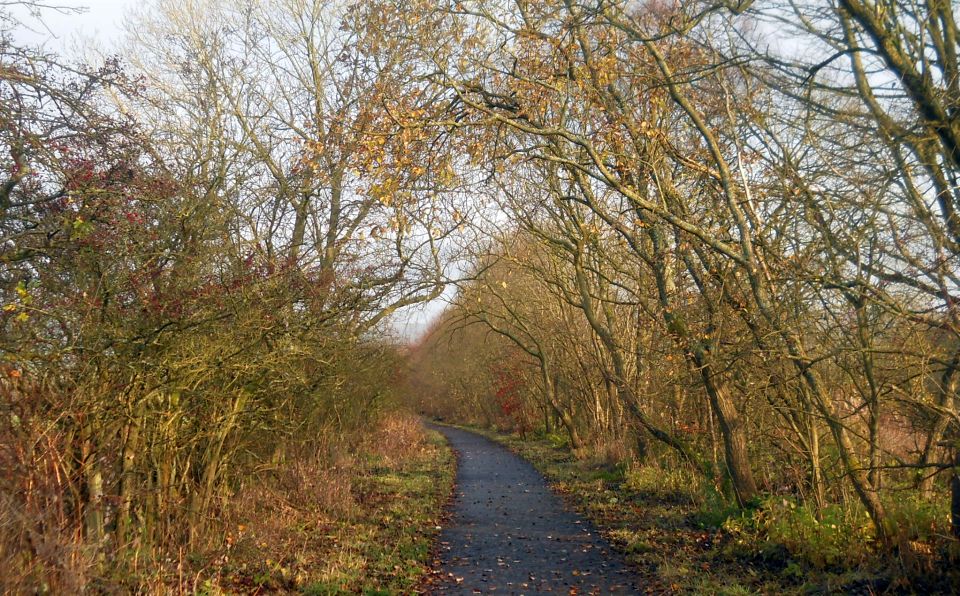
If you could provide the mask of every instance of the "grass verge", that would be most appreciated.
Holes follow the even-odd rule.
[[[389,417],[379,431],[351,454],[339,454],[336,465],[287,471],[288,478],[279,478],[270,488],[254,487],[240,497],[224,543],[215,550],[189,555],[187,565],[196,578],[190,589],[197,593],[290,593],[316,595],[349,593],[372,594],[412,593],[428,569],[443,507],[452,489],[455,472],[454,456],[441,435],[424,429],[416,418]]]

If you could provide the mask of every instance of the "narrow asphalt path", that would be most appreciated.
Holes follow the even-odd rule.
[[[430,425],[446,436],[459,455],[456,492],[451,519],[439,535],[441,571],[429,593],[444,594],[527,594],[545,592],[564,594],[626,594],[638,592],[633,575],[588,521],[567,510],[559,497],[551,492],[541,475],[527,462],[501,446],[479,435],[459,429]]]

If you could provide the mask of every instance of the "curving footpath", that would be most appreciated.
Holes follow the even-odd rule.
[[[546,592],[565,594],[639,593],[633,574],[586,520],[567,510],[560,499],[550,491],[541,475],[527,462],[503,447],[475,433],[444,426],[429,425],[445,435],[459,455],[456,492],[451,519],[439,535],[441,570],[427,592],[434,594],[528,594]]]

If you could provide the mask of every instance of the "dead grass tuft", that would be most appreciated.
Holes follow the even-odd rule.
[[[332,517],[347,517],[353,514],[357,505],[354,495],[355,462],[351,456],[340,454],[329,463],[315,459],[299,460],[288,467],[283,473],[279,488],[282,493],[289,496],[292,505],[299,509],[316,509]]]
[[[600,465],[611,467],[616,466],[633,459],[633,451],[625,439],[608,439],[593,445],[585,458],[591,460]]]
[[[388,463],[395,463],[399,461],[408,460],[420,454],[426,445],[426,436],[424,428],[419,418],[409,413],[396,412],[385,416],[370,439],[368,448],[371,454],[381,457]]]

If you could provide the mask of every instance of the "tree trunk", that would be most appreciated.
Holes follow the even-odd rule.
[[[119,502],[116,523],[116,539],[118,544],[123,544],[127,540],[131,522],[131,508],[136,481],[134,469],[140,442],[141,420],[141,408],[136,408],[126,426],[124,434],[125,439],[122,451],[119,494]]]
[[[571,447],[576,450],[582,448],[584,444],[577,430],[573,420],[569,413],[564,409],[557,408],[557,413],[564,427],[567,431],[571,442]]]
[[[917,487],[924,497],[929,497],[933,489],[935,474],[929,473],[928,469],[934,462],[938,445],[949,425],[951,418],[942,410],[937,414],[933,427],[926,440],[919,462],[920,466],[917,477]],[[940,386],[937,396],[937,404],[941,409],[948,408],[956,395],[960,378],[956,373],[957,369],[960,365],[960,351],[955,351],[950,363],[941,375]]]
[[[712,409],[717,418],[724,444],[725,459],[737,501],[743,507],[757,496],[758,490],[752,472],[747,446],[746,430],[735,404],[714,371],[709,344],[693,337],[682,316],[676,309],[673,296],[677,293],[663,233],[658,225],[647,225],[654,254],[654,271],[658,293],[658,297],[666,327],[685,356],[698,372]]]
[[[816,512],[819,520],[822,511],[826,504],[824,490],[824,486],[820,461],[820,451],[819,436],[812,415],[808,415],[809,443],[809,458],[811,479],[810,479],[814,500]]]
[[[82,427],[81,434],[82,445],[81,450],[83,472],[87,495],[84,519],[85,531],[87,540],[98,546],[102,543],[104,535],[103,494],[103,481],[93,437],[89,422],[85,422]]]
[[[699,364],[705,389],[719,424],[724,445],[725,459],[737,501],[741,506],[745,506],[757,496],[758,489],[752,473],[748,451],[746,433],[740,415],[728,394],[714,379],[710,364]]]
[[[614,369],[612,379],[606,379],[613,382],[620,402],[624,403],[634,418],[655,438],[674,449],[685,459],[701,470],[701,468],[694,454],[685,443],[659,427],[649,418],[640,406],[638,399],[626,380],[626,368],[621,349],[610,332],[609,328],[603,325],[597,316],[582,262],[582,245],[577,244],[577,252],[574,256],[575,278],[580,298],[580,306],[589,324],[610,356]],[[640,454],[645,454],[647,450],[643,436],[638,436],[637,448]]]
[[[581,449],[583,446],[583,442],[578,432],[574,421],[568,410],[561,405],[557,397],[555,385],[552,378],[550,369],[545,358],[541,356],[540,361],[541,379],[544,385],[544,396],[547,402],[554,411],[567,432],[573,449]]]
[[[957,540],[960,540],[960,447],[955,447],[955,452],[953,460],[953,467],[951,475],[951,511],[952,533]]]

